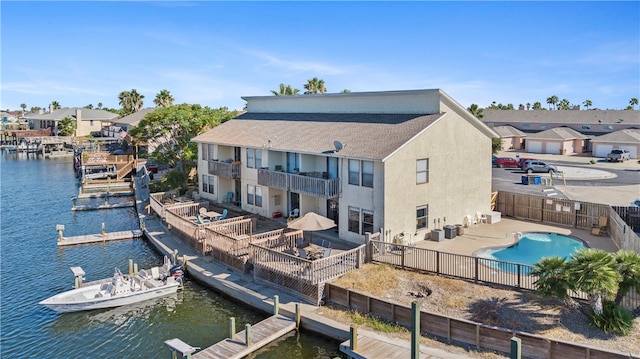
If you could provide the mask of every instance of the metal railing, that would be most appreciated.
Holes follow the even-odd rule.
[[[208,164],[208,168],[209,174],[214,175],[225,178],[234,179],[240,178],[241,174],[240,163],[231,163],[209,160]]]
[[[298,174],[273,171],[266,169],[258,169],[258,184],[261,185],[293,192],[318,198],[329,199],[340,197],[340,178],[327,179],[316,176]],[[316,175],[317,172],[310,172]]]

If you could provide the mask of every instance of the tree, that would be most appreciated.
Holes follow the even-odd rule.
[[[138,125],[130,129],[129,134],[134,138],[134,142],[156,142],[158,146],[151,156],[159,163],[167,164],[173,168],[170,178],[174,178],[176,187],[186,190],[191,170],[195,167],[197,156],[197,144],[191,141],[192,138],[234,117],[236,112],[231,112],[225,107],[214,109],[197,105],[181,104],[158,109],[145,115]]]
[[[633,288],[640,294],[640,254],[631,251],[623,250],[619,250],[614,257],[617,264],[617,271],[621,274],[622,279],[618,286],[618,290],[614,300],[617,305],[620,305],[625,295]]]
[[[588,99],[584,101],[583,100],[583,104],[587,110],[592,106],[592,101]]]
[[[157,107],[167,107],[172,106],[175,100],[168,90],[164,89],[157,94],[154,100],[154,104],[155,103]]]
[[[639,102],[638,98],[634,98],[636,97],[630,99],[629,104],[630,105],[632,110],[635,109],[635,105],[638,105],[639,103]]]
[[[571,109],[571,105],[568,99],[564,99],[558,102],[558,109],[561,110],[569,110]]]
[[[52,100],[51,105],[54,111],[55,110],[60,109],[61,107],[61,106],[58,101],[53,101]]]
[[[22,115],[23,117],[27,106],[25,103],[23,103],[19,106],[22,108]]]
[[[603,299],[613,298],[617,292],[618,286],[622,279],[620,274],[617,270],[616,262],[612,254],[604,251],[588,248],[580,250],[576,253],[571,255],[572,260],[567,263],[567,270],[569,274],[571,282],[571,289],[585,292],[589,297],[589,301],[595,314],[600,316],[603,311]]]
[[[93,105],[91,104],[86,105],[84,108],[89,109],[93,109]]]
[[[139,94],[135,88],[130,91],[124,91],[119,94],[119,103],[122,108],[120,112],[121,116],[126,116],[136,112],[142,108],[144,95]]]
[[[481,108],[476,104],[471,104],[469,108],[467,108],[468,111],[476,117],[476,118],[481,119],[483,118],[483,109]]]
[[[343,93],[351,93],[351,90],[347,89],[343,89],[342,92]]]
[[[313,78],[308,80],[307,84],[304,85],[304,87],[307,91],[304,92],[304,94],[323,94],[327,91],[325,87],[324,80],[321,80],[316,77]]]
[[[543,258],[538,262],[534,264],[534,268],[531,275],[539,278],[533,283],[537,289],[538,293],[546,297],[566,298],[568,295],[567,290],[570,286],[569,278],[566,272],[566,259],[555,256],[553,257],[547,257]]]
[[[76,129],[76,121],[69,117],[65,117],[58,122],[58,131],[60,135],[65,136],[71,136],[75,133]]]
[[[557,104],[559,99],[558,98],[558,97],[554,95],[547,98],[546,103],[550,105],[549,108],[550,110],[551,108],[552,105],[555,111],[556,108],[556,104]]]
[[[292,88],[289,84],[285,86],[282,82],[279,86],[279,91],[271,90],[272,93],[277,96],[281,96],[296,95],[298,94],[300,90]]]
[[[543,108],[541,103],[539,102],[535,102],[533,105],[533,110],[542,110]]]
[[[502,150],[502,142],[501,138],[497,137],[492,137],[492,154],[494,155],[498,153],[498,152]]]
[[[529,103],[526,103],[526,109],[529,110],[531,109],[531,103],[527,102]]]
[[[97,106],[98,109],[102,109],[103,105],[100,101]]]

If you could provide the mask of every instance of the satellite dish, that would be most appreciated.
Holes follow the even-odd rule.
[[[337,152],[344,148],[344,146],[340,141],[336,140],[334,142],[334,146],[336,150],[335,151]]]

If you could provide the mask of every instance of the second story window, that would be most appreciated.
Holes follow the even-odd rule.
[[[428,183],[428,165],[429,167],[428,159],[420,159],[416,161],[416,182],[417,184]]]
[[[261,168],[262,166],[262,150],[251,149],[247,149],[247,167],[250,168]]]
[[[262,150],[255,150],[255,168],[261,168],[262,166]]]
[[[349,168],[349,184],[356,185],[361,185],[365,187],[373,188],[373,177],[374,167],[373,162],[369,161],[349,160],[348,164]]]
[[[362,186],[367,187],[373,188],[373,175],[374,169],[373,162],[369,161],[362,161]]]
[[[355,160],[350,160],[348,161],[349,167],[349,184],[356,185],[360,185],[359,166],[359,161]]]

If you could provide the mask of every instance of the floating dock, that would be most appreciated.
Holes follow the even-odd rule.
[[[118,240],[122,240],[138,238],[142,237],[143,232],[140,230],[129,230],[131,231],[110,232],[102,234],[94,234],[78,236],[68,237],[62,237],[58,239],[58,246],[63,246],[83,244],[98,243]]]
[[[263,347],[286,334],[296,329],[296,321],[281,315],[274,315],[252,326],[250,330],[250,346],[246,345],[246,330],[241,331],[235,335],[235,339],[228,338],[192,355],[192,359],[238,359],[243,358]]]
[[[134,195],[133,191],[123,191],[121,192],[111,192],[89,193],[81,193],[76,197],[79,199],[97,199],[107,197],[133,196]]]
[[[357,347],[355,351],[350,348],[350,341],[348,340],[340,344],[340,351],[349,357],[355,359],[371,359],[375,358],[396,359],[400,359],[411,358],[412,351],[410,347],[400,344],[406,344],[401,341],[393,342],[382,341],[368,336],[358,336],[357,341]],[[460,357],[450,354],[436,355],[420,350],[417,358],[424,359],[446,359]]]

